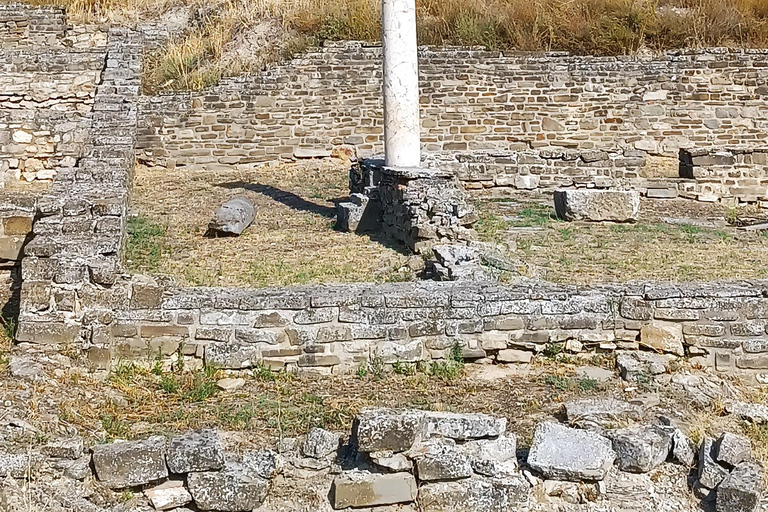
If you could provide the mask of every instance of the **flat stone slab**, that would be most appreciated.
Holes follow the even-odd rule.
[[[555,209],[558,217],[567,221],[585,221],[600,222],[604,221],[621,222],[629,222],[637,220],[640,203],[640,193],[635,191],[598,190],[592,189],[579,189],[577,190],[557,190],[554,194]]]
[[[593,432],[571,428],[552,422],[544,422],[536,426],[528,458],[528,464],[547,478],[572,481],[588,480],[594,481],[603,479],[612,465],[616,457],[610,440],[603,436]]]
[[[526,480],[519,476],[489,479],[480,477],[475,477],[457,481],[432,483],[420,486],[418,502],[421,512],[507,512],[521,509],[529,501],[530,486]]]
[[[570,424],[584,428],[599,426],[600,427],[610,427],[625,423],[629,420],[639,420],[643,414],[642,408],[624,401],[613,399],[588,398],[575,400],[566,403],[564,407],[567,419]]]
[[[144,440],[128,442],[116,442],[109,444],[93,446],[93,464],[99,480],[108,487],[115,489],[138,486],[162,479],[167,478],[168,472],[166,465],[166,439],[161,436],[154,436]]]
[[[414,476],[406,472],[383,474],[376,474],[365,471],[356,470],[341,474],[334,479],[332,489],[333,508],[338,509],[353,507],[365,507],[413,502],[417,498],[418,488]]]
[[[427,412],[426,417],[426,433],[428,437],[436,436],[448,438],[460,441],[496,437],[504,433],[506,429],[506,419],[482,414],[463,414],[443,412]]]

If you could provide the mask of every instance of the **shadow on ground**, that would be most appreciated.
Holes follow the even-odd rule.
[[[238,181],[233,182],[221,183],[216,186],[231,189],[242,189],[260,193],[293,209],[300,211],[309,212],[329,218],[336,218],[336,205],[347,198],[338,198],[328,201],[334,203],[333,207],[309,201],[291,192],[287,191],[268,185]]]

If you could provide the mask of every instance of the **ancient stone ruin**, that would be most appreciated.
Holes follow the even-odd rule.
[[[226,78],[206,91],[142,95],[141,76],[147,46],[157,47],[157,34],[146,28],[71,26],[62,7],[0,4],[0,256],[4,316],[14,316],[14,349],[7,366],[17,382],[34,388],[51,365],[76,366],[103,380],[124,361],[214,367],[228,373],[221,390],[234,392],[259,371],[326,379],[355,375],[374,362],[386,370],[452,362],[486,368],[532,367],[554,350],[580,361],[610,359],[627,396],[640,389],[652,395],[673,387],[698,405],[747,420],[751,428],[768,422],[768,409],[748,399],[721,401],[732,381],[758,387],[768,384],[768,280],[726,282],[635,282],[590,285],[558,284],[529,279],[499,280],[497,275],[512,268],[502,247],[476,241],[477,216],[469,198],[475,193],[551,193],[558,215],[569,222],[635,222],[641,200],[671,198],[768,208],[768,50],[686,49],[655,56],[604,57],[505,54],[475,47],[417,48],[405,0],[385,0],[384,47],[360,42],[330,43],[248,77]],[[299,511],[285,495],[304,481],[315,481],[323,499],[311,510],[356,509],[387,511],[627,510],[652,504],[662,510],[756,511],[766,504],[761,448],[737,432],[722,431],[693,440],[689,423],[644,395],[643,402],[593,397],[565,403],[560,417],[537,418],[533,427],[512,431],[505,415],[369,407],[348,416],[350,430],[342,433],[316,427],[300,436],[270,440],[270,448],[243,451],[224,429],[206,429],[98,443],[83,442],[84,433],[64,431],[25,450],[0,442],[0,510],[24,510],[34,475],[53,475],[40,489],[65,510],[106,511],[91,492],[61,490],[96,483],[106,489],[137,493],[145,501],[132,510]],[[335,150],[361,156],[350,162],[350,199],[340,201],[335,227],[365,236],[373,234],[427,260],[423,280],[412,282],[326,284],[263,288],[181,287],[166,276],[128,273],[124,253],[135,162],[160,169],[244,169],[275,160],[329,157]],[[211,228],[239,235],[254,219],[252,208],[230,204]],[[393,66],[409,65],[403,80],[390,80]],[[681,365],[707,374],[676,373]],[[672,166],[649,166],[653,159],[663,159]],[[513,416],[530,416],[520,404]]]

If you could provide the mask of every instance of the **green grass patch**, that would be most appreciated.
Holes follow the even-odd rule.
[[[166,227],[143,217],[130,217],[127,222],[127,234],[125,246],[125,256],[131,270],[138,271],[153,272],[159,270],[163,248],[163,238],[166,233]]]

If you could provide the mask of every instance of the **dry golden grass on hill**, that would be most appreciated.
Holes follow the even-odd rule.
[[[419,35],[421,44],[461,44],[482,45],[501,50],[563,50],[581,54],[629,54],[644,50],[658,50],[681,47],[718,46],[768,47],[768,0],[417,0]],[[147,84],[150,89],[199,89],[215,83],[220,77],[257,69],[272,61],[282,59],[306,46],[326,40],[378,39],[380,0],[52,0],[69,7],[71,17],[77,21],[109,21],[124,23],[160,19],[171,9],[190,5],[194,11],[194,22],[186,35],[169,43],[148,66]],[[50,0],[30,0],[36,3],[46,3]]]

